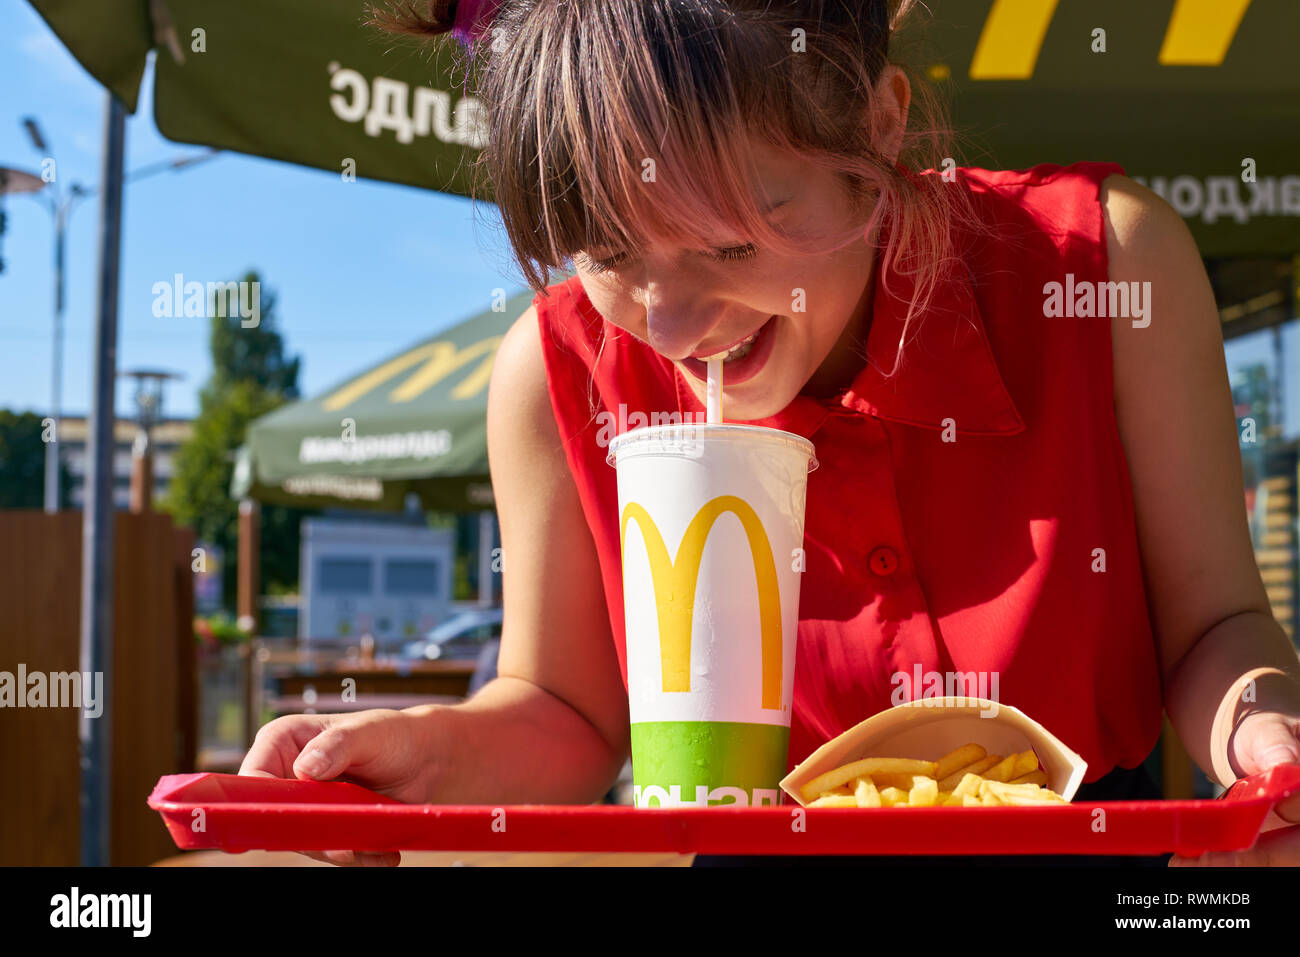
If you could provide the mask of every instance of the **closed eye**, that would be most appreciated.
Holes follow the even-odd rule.
[[[603,259],[595,259],[585,254],[582,257],[590,271],[597,273],[606,271],[626,261],[628,257],[626,253],[619,253],[613,256]]]
[[[725,262],[732,262],[748,259],[757,255],[758,249],[753,243],[740,246],[720,248],[704,254],[715,260]],[[609,270],[627,262],[629,257],[626,253],[619,253],[604,259],[595,259],[584,254],[583,258],[591,271],[597,273]]]
[[[736,261],[751,258],[756,255],[758,251],[756,246],[752,243],[741,246],[731,247],[716,250],[710,254],[712,258],[722,261]]]

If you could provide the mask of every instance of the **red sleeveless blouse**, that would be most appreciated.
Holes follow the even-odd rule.
[[[820,463],[808,480],[789,768],[846,728],[899,702],[934,694],[954,673],[984,673],[985,696],[1023,710],[1087,760],[1086,782],[1145,760],[1161,731],[1162,689],[1144,590],[1129,473],[1114,412],[1110,318],[1045,318],[1046,283],[1107,282],[1107,250],[1099,191],[1105,176],[1124,171],[1113,164],[1082,163],[1011,171],[958,168],[956,188],[968,189],[989,232],[956,237],[964,267],[944,277],[927,312],[914,317],[899,369],[891,379],[882,374],[892,367],[912,287],[902,275],[876,285],[865,365],[848,388],[825,400],[799,395],[779,414],[752,422],[809,437]],[[704,412],[672,363],[599,316],[576,276],[535,297],[551,402],[598,555],[607,609],[624,683],[627,679],[616,476],[606,459],[608,435],[645,424],[650,413]]]

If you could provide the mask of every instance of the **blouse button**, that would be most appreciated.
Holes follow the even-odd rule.
[[[888,546],[881,546],[874,549],[870,554],[868,564],[872,572],[879,576],[888,576],[893,574],[898,566],[898,557],[896,552]]]

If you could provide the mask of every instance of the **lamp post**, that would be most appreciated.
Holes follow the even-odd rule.
[[[125,109],[112,93],[106,93],[103,159],[100,190],[99,253],[96,273],[97,301],[94,337],[83,529],[81,592],[80,669],[83,673],[103,673],[105,689],[112,689],[113,500],[112,495],[112,468],[117,319],[125,129]],[[80,730],[81,778],[80,782],[81,864],[99,867],[110,863],[109,824],[111,811],[110,762],[112,692],[99,719],[82,718]]]
[[[150,430],[162,419],[162,388],[165,381],[182,379],[181,375],[158,370],[139,369],[120,372],[118,378],[133,378],[137,381],[134,397],[136,403],[138,431],[133,445],[130,496],[130,512],[146,512],[151,509],[154,480],[153,475],[153,453]]]
[[[60,495],[58,479],[63,347],[65,303],[65,239],[71,211],[78,200],[94,196],[96,191],[73,181],[66,192],[60,187],[54,155],[37,120],[29,116],[21,120],[32,145],[55,172],[49,179],[19,170],[0,168],[0,199],[7,193],[29,193],[42,200],[53,218],[55,279],[51,397],[51,418],[53,425],[45,450],[44,487],[44,510],[50,514],[60,509]],[[132,181],[167,171],[176,171],[220,155],[220,150],[212,149],[205,153],[159,162],[125,175],[123,181]],[[4,213],[0,209],[0,237],[4,231]],[[4,270],[0,258],[0,273]]]
[[[62,365],[65,301],[65,241],[68,222],[73,207],[77,200],[89,196],[90,192],[74,181],[64,193],[56,172],[48,180],[42,175],[44,202],[53,219],[55,280],[51,393],[51,417],[53,424],[50,441],[46,443],[45,457],[44,510],[48,513],[57,512],[60,508],[58,474],[59,457],[58,448],[61,408]],[[57,171],[56,161],[35,117],[25,117],[22,122],[34,149]]]
[[[76,199],[98,194],[101,204],[98,228],[99,252],[96,273],[96,296],[90,408],[87,425],[87,464],[82,526],[81,612],[79,661],[81,673],[103,674],[105,688],[112,688],[112,576],[113,528],[112,467],[118,290],[123,182],[162,172],[181,169],[220,155],[219,149],[158,164],[128,175],[123,172],[126,109],[111,93],[106,93],[100,190],[87,190],[74,183],[65,197],[58,186],[46,193],[46,178],[0,168],[0,203],[7,193],[43,193],[54,216],[56,281],[54,373],[55,440],[60,399],[64,273],[64,239],[69,213]],[[79,726],[81,857],[82,865],[106,865],[109,861],[111,707],[107,707],[96,721],[83,716]],[[45,511],[58,511],[58,459],[56,442],[46,443]],[[39,126],[33,117],[22,121],[32,142],[47,162],[47,169],[56,169]],[[0,237],[6,225],[0,209]]]

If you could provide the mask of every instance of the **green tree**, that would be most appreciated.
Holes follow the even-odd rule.
[[[7,410],[0,410],[0,509],[42,508],[44,503],[45,446],[41,416],[34,412],[17,413]],[[71,483],[65,462],[59,462],[60,504],[67,508]]]
[[[245,283],[255,283],[260,295],[260,322],[256,327],[244,328],[242,316],[217,317],[213,304],[209,303],[210,331],[210,347],[213,363],[213,376],[209,383],[218,388],[238,381],[253,381],[270,394],[288,400],[299,398],[297,382],[301,358],[285,356],[282,337],[274,330],[276,297],[273,291],[263,289],[257,272],[249,272],[242,278]]]
[[[298,397],[299,358],[285,356],[283,340],[276,329],[275,296],[264,288],[256,271],[245,274],[242,282],[257,282],[260,295],[260,322],[245,329],[239,316],[220,316],[213,302],[209,302],[210,344],[214,371],[200,393],[200,408],[191,439],[176,451],[173,477],[166,500],[160,505],[179,521],[193,528],[199,538],[223,549],[223,602],[232,610],[235,604],[238,527],[238,504],[229,494],[235,454],[251,421]],[[263,592],[297,590],[300,518],[315,511],[266,505],[261,512],[261,559]]]

